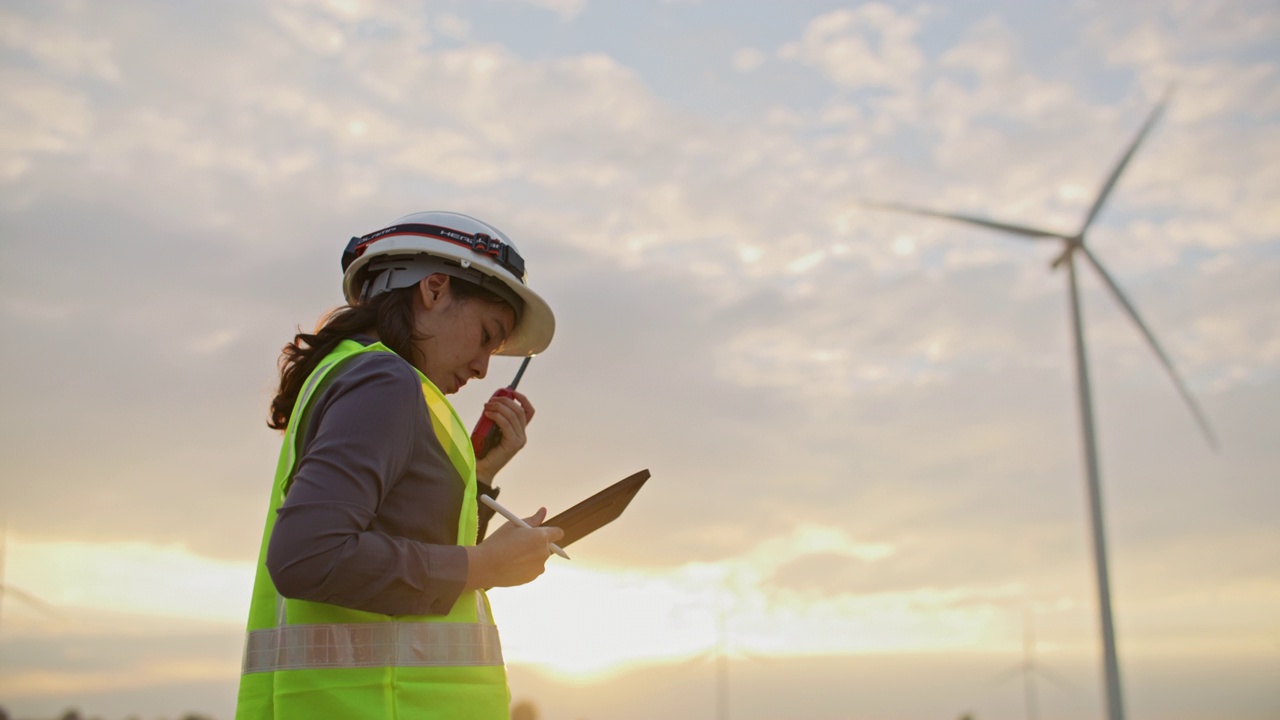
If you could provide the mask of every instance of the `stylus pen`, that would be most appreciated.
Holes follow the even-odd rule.
[[[528,523],[500,504],[490,496],[486,495],[480,495],[480,500],[485,504],[504,517],[508,520],[524,528],[531,529],[532,527]],[[564,550],[554,543],[551,543],[550,546],[553,552],[567,560],[570,558]]]

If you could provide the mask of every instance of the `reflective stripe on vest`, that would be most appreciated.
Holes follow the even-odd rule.
[[[503,663],[496,626],[466,623],[419,623],[392,622],[378,623],[299,625],[250,632],[247,639],[243,673],[285,670],[330,668],[466,666],[499,665]]]
[[[498,634],[484,597],[475,593],[477,623],[409,622],[335,623],[288,625],[284,618],[284,597],[278,597],[280,611],[276,627],[249,631],[246,636],[242,674],[297,669],[376,667],[500,666],[504,663]]]

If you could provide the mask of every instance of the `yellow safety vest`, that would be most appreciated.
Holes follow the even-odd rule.
[[[497,631],[484,591],[465,591],[446,616],[389,616],[320,603],[283,598],[275,588],[265,564],[267,547],[296,462],[297,442],[307,407],[326,376],[342,361],[363,352],[391,351],[379,342],[368,346],[346,339],[310,374],[299,396],[284,437],[260,551],[248,623],[236,720],[306,720],[331,718],[346,720],[490,720],[509,717],[510,695]],[[468,432],[443,394],[419,372],[432,424],[438,439],[466,484],[459,516],[457,544],[475,546],[478,530],[475,459]]]

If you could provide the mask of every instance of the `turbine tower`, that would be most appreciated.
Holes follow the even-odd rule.
[[[1085,242],[1087,231],[1099,214],[1121,174],[1164,110],[1170,95],[1169,91],[1151,113],[1104,183],[1079,230],[1072,235],[966,215],[895,203],[860,203],[868,206],[964,223],[1015,235],[1028,240],[1062,242],[1062,251],[1052,263],[1054,270],[1064,265],[1067,269],[1072,335],[1089,506],[1103,647],[1108,720],[1124,720],[1120,674],[1114,635],[1094,418],[1077,279],[1076,259],[1079,254],[1098,274],[1107,288],[1137,327],[1161,363],[1194,416],[1210,447],[1217,450],[1217,441],[1205,415],[1176,371],[1170,359],[1141,318],[1136,309]]]

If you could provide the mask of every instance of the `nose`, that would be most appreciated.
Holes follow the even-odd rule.
[[[486,352],[482,352],[473,360],[470,367],[472,371],[473,376],[478,379],[485,379],[491,356]]]

